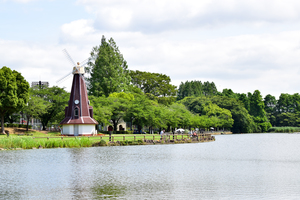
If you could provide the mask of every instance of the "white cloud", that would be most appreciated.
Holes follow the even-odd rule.
[[[11,1],[19,3],[27,3],[35,1],[40,1],[38,0],[11,0]],[[10,1],[8,0],[3,0],[3,2]]]
[[[186,28],[193,29],[202,27],[223,26],[232,23],[250,23],[252,27],[262,23],[276,23],[294,21],[298,21],[300,17],[300,2],[295,0],[280,1],[268,0],[263,1],[255,0],[244,1],[236,0],[204,0],[200,1],[188,0],[152,0],[138,1],[136,0],[118,1],[79,0],[78,3],[84,5],[87,11],[97,16],[96,22],[96,28],[102,30],[140,31],[149,33],[157,31],[176,30]]]

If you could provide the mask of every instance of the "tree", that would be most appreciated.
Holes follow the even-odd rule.
[[[249,114],[252,115],[254,120],[258,126],[256,132],[265,132],[272,126],[268,120],[265,110],[264,111],[265,105],[259,90],[255,90],[253,94],[249,95],[250,103],[250,110]]]
[[[185,105],[178,103],[174,103],[168,107],[171,113],[169,115],[168,113],[167,127],[168,125],[167,129],[170,130],[170,127],[174,128],[179,127],[186,128],[191,126],[192,124],[192,120],[193,114],[189,111]]]
[[[217,127],[230,128],[233,126],[234,120],[232,119],[232,115],[230,111],[224,108],[221,108],[217,105],[210,102],[210,103],[204,106],[202,115],[203,114],[207,116],[213,121],[214,121],[214,124],[210,125],[213,127]]]
[[[186,81],[185,83],[181,83],[179,87],[178,92],[177,100],[180,100],[186,97],[195,96],[193,97],[207,96],[211,96],[218,95],[219,93],[214,83],[215,82],[208,82],[208,81],[203,83],[203,85],[201,81],[190,81],[192,82]]]
[[[115,42],[112,38],[107,42],[105,37],[102,35],[101,44],[102,45],[93,47],[89,64],[89,67],[87,67],[87,70],[90,74],[90,78],[87,79],[89,83],[88,86],[89,95],[92,95],[97,97],[103,95],[107,97],[114,92],[119,92],[126,91],[130,82],[130,77],[127,68],[128,68],[127,63],[124,59],[117,46]],[[94,63],[90,62],[94,59]]]
[[[276,125],[276,109],[277,101],[275,97],[276,96],[273,96],[269,94],[265,96],[264,100],[265,110],[268,118],[271,124],[274,126]]]
[[[112,93],[108,98],[109,106],[112,113],[111,118],[110,120],[112,121],[114,129],[114,131],[117,131],[117,126],[120,120],[123,119],[126,114],[130,104],[131,103],[129,102],[134,100],[134,96],[132,94],[128,94],[123,92],[121,93]]]
[[[238,94],[234,93],[231,89],[224,88],[226,89],[223,89],[222,94],[224,96],[226,96],[232,98],[238,99]]]
[[[43,100],[48,102],[47,109],[46,107],[45,112],[39,113],[38,118],[41,119],[42,127],[43,125],[43,130],[46,130],[46,128],[49,122],[51,122],[58,123],[64,119],[65,115],[65,107],[67,106],[70,94],[63,89],[56,86],[50,87],[44,86],[42,87],[34,87],[32,91],[33,95],[42,98]]]
[[[28,89],[29,91],[29,84],[20,73],[14,70],[13,72],[10,68],[9,68],[5,66],[0,69],[0,105],[1,123],[2,133],[5,133],[4,126],[4,116],[7,114],[12,114],[12,113],[20,111],[26,104],[28,100],[29,96]]]
[[[164,74],[145,72],[144,72],[136,70],[137,71],[130,71],[131,80],[132,84],[136,86],[142,90],[145,94],[148,93],[152,94],[155,96],[164,96],[162,97],[171,96],[175,96],[177,92],[176,87],[176,86],[170,84],[171,80],[170,77]]]
[[[32,95],[32,89],[31,87],[29,94],[30,92],[30,98],[29,96],[28,104],[24,107],[23,111],[27,119],[27,126],[26,130],[28,131],[29,126],[29,122],[31,118],[37,118],[44,113],[45,113],[47,106],[48,106],[51,104],[47,101],[46,101],[42,98],[41,97]]]
[[[210,102],[217,105],[221,108],[224,108],[230,111],[232,115],[232,118],[234,121],[231,131],[235,133],[250,133],[254,131],[255,129],[255,124],[252,118],[244,107],[241,102],[233,98],[231,98],[223,96],[213,96],[209,97],[188,97],[180,101],[189,108],[193,113],[202,113],[205,106],[207,104]]]
[[[204,82],[203,85],[203,91],[205,96],[213,96],[218,94],[217,88],[216,87],[214,83],[214,82],[209,83],[208,81],[206,82]]]
[[[148,125],[149,118],[153,118],[149,115],[154,115],[153,109],[154,105],[157,105],[157,102],[150,100],[144,95],[136,95],[135,97],[130,103],[128,107],[128,109],[125,116],[124,115],[124,119],[132,124],[133,124],[137,125],[138,129],[139,133],[140,132],[143,126]],[[153,119],[151,119],[151,124]]]
[[[91,105],[93,108],[93,117],[98,123],[103,125],[104,124],[110,124],[110,122],[109,122],[111,118],[112,114],[110,107],[109,106],[108,107],[109,103],[107,103],[107,98],[105,97],[99,97],[91,96],[90,94],[89,98]]]
[[[246,108],[249,113],[250,110],[250,101],[247,95],[248,94],[240,93],[242,94],[238,93],[237,96],[238,96],[238,100],[240,100],[243,104],[245,108]]]

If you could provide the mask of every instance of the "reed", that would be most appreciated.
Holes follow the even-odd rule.
[[[88,138],[74,138],[65,140],[57,139],[49,139],[51,140],[43,139],[34,139],[30,137],[10,137],[6,138],[1,138],[0,141],[0,148],[9,149],[19,148],[26,149],[39,148],[37,147],[48,148],[58,148],[58,147],[62,148],[67,147],[71,148],[78,147],[90,147],[92,146],[94,142]]]
[[[300,132],[300,127],[273,127],[269,129],[268,132],[283,133],[289,133]]]

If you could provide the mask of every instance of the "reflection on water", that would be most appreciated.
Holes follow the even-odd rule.
[[[299,189],[300,185],[300,134],[249,134],[247,135],[224,135],[216,136],[216,141],[208,143],[165,145],[105,147],[62,149],[23,150],[15,151],[0,151],[0,199],[118,199],[226,199],[297,199],[300,195]]]

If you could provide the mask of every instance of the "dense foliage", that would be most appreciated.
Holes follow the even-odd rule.
[[[208,82],[208,81],[203,83],[200,81],[186,81],[185,83],[181,82],[180,86],[179,86],[177,98],[179,100],[183,99],[186,97],[195,96],[193,97],[208,96],[212,96],[217,94],[218,92],[214,82]]]
[[[0,107],[1,123],[2,133],[5,133],[4,126],[4,118],[6,114],[10,115],[21,110],[26,104],[28,100],[29,96],[28,92],[29,88],[29,84],[20,73],[5,66],[0,69]]]
[[[90,60],[89,65],[91,66],[87,68],[90,74],[90,78],[88,78],[88,83],[89,81],[88,87],[89,95],[97,96],[104,96],[108,97],[110,93],[126,91],[130,82],[130,77],[127,68],[128,68],[127,63],[120,52],[115,42],[112,38],[107,42],[105,37],[103,36],[101,40],[101,46],[95,46],[92,51]]]
[[[52,124],[57,124],[64,119],[65,113],[65,107],[67,106],[70,94],[63,89],[56,86],[50,87],[45,86],[41,86],[41,87],[38,86],[31,89],[31,97],[33,101],[36,98],[41,100],[42,101],[40,105],[35,104],[36,107],[41,109],[40,111],[36,110],[37,111],[31,111],[27,108],[26,112],[28,112],[28,115],[33,114],[37,117],[36,118],[40,119],[43,127],[43,130],[46,130],[46,128],[49,122],[54,123]]]

